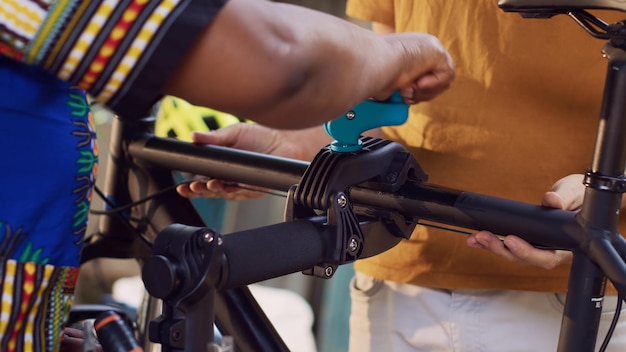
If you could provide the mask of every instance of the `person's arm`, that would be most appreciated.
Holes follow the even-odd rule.
[[[124,2],[112,5],[101,0],[43,8],[26,28],[23,22],[10,20],[21,15],[21,6],[7,6],[5,18],[0,18],[0,35],[8,38],[0,41],[0,53],[27,64],[39,66],[59,78],[88,92],[123,118],[142,118],[163,94],[176,95],[197,105],[208,106],[274,127],[289,128],[314,126],[340,115],[360,101],[370,97],[385,98],[398,88],[411,103],[430,99],[448,87],[454,75],[451,59],[439,41],[431,35],[418,33],[382,36],[333,16],[302,7],[263,0],[192,0],[176,2],[142,2],[129,6]]]
[[[270,126],[288,128],[312,126],[336,117],[362,100],[371,97],[385,98],[398,89],[403,89],[404,96],[414,102],[430,99],[448,87],[454,74],[450,57],[435,37],[419,33],[394,34],[382,36],[333,16],[297,6],[258,0],[230,0],[206,29],[174,73],[165,88],[164,93],[179,96],[197,105],[209,106]]]

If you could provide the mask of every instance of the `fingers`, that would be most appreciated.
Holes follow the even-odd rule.
[[[74,328],[68,327],[64,327],[63,334],[61,339],[61,343],[59,351],[62,352],[83,351],[85,346],[85,334],[82,330]],[[94,347],[96,352],[102,352],[102,346],[97,341]]]
[[[442,93],[449,88],[455,76],[454,66],[452,60],[449,55],[446,55],[444,61],[437,65],[435,69],[416,79],[414,100],[417,102],[430,100]]]
[[[435,71],[427,74],[419,78],[416,84],[418,88],[416,92],[416,96],[415,98],[419,101],[425,101],[430,100],[442,93],[450,87],[452,79],[451,74],[453,77],[453,72],[446,71],[438,72]]]
[[[209,132],[192,132],[192,139],[194,143],[201,144],[206,144],[223,146],[230,147],[235,146],[240,139],[240,134],[246,129],[249,124],[241,123],[231,125]]]
[[[551,270],[561,265],[571,263],[572,253],[567,251],[537,249],[519,237],[512,235],[507,236],[502,240],[493,234],[487,231],[481,231],[468,237],[467,243],[470,247],[477,248],[483,248],[505,259],[522,264],[538,266],[545,269]]]
[[[401,95],[404,99],[404,103],[409,104],[414,104],[433,99],[444,91],[449,88],[450,82],[443,80],[434,73],[429,73],[417,79],[417,82],[400,90]]]
[[[292,153],[289,148],[290,144],[285,142],[281,139],[278,131],[257,124],[237,123],[209,132],[192,132],[192,140],[198,144],[216,145],[263,153],[290,157]],[[246,186],[244,187],[257,189],[258,191],[244,190],[240,184],[213,179],[209,180],[201,180],[177,186],[177,192],[182,196],[188,198],[204,197],[209,198],[220,198],[230,200],[243,200],[263,197],[265,189]]]
[[[203,132],[193,131],[191,137],[193,142],[197,144],[223,145],[225,144],[220,136],[214,131],[207,132]]]
[[[455,76],[455,69],[453,61],[449,54],[438,39],[433,38],[430,44],[434,54],[436,55],[433,68],[417,78],[415,82],[416,87],[415,92],[415,101],[424,101],[429,100],[440,94],[444,91],[449,88]]]
[[[415,94],[416,86],[414,85],[410,85],[410,86],[403,88],[400,90],[400,94],[403,98],[405,104],[414,104],[418,102],[416,99]]]
[[[571,263],[572,255],[569,251],[537,249],[518,236],[510,235],[502,239],[487,231],[481,231],[468,237],[467,243],[470,247],[477,248],[483,248],[505,259],[522,264],[538,266],[545,269],[553,269],[561,265]],[[576,174],[567,176],[559,180],[552,186],[551,190],[545,193],[542,200],[542,205],[553,208],[574,211],[580,209],[583,201],[584,194],[583,175]]]
[[[262,197],[266,194],[262,188],[248,187],[250,189],[242,189],[242,186],[238,184],[228,183],[220,180],[213,179],[206,181],[195,181],[177,186],[177,192],[182,196],[186,198],[195,198],[199,197],[210,198],[217,198],[235,201],[253,199]]]
[[[542,199],[541,204],[544,206],[553,208],[558,209],[565,209],[565,206],[564,201],[558,193],[551,191],[545,193]]]
[[[216,145],[262,153],[270,154],[280,142],[279,131],[261,125],[241,122],[208,132],[192,132],[192,138],[193,142],[199,144],[212,145]]]
[[[401,94],[404,98],[405,103],[412,104],[431,99],[445,91],[451,84],[455,76],[455,69],[453,61],[451,57],[437,37],[423,33],[399,33],[401,34],[389,35],[390,40],[399,40],[406,52],[406,56],[407,60],[404,74],[398,83],[401,88]]]

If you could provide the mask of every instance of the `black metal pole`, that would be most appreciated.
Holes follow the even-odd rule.
[[[501,198],[449,189],[435,185],[410,183],[396,193],[375,191],[354,186],[348,193],[353,204],[380,207],[396,211],[406,216],[477,230],[487,230],[504,235],[514,233],[536,244],[568,249],[574,248],[579,244],[572,238],[579,237],[573,213]],[[174,140],[152,138],[132,143],[129,148],[131,155],[145,161],[164,167],[277,190],[286,191],[293,185],[298,183],[308,166],[306,162],[215,146],[198,146]]]
[[[580,250],[574,251],[574,261],[572,266],[558,351],[563,352],[582,351],[594,351],[597,335],[606,281],[605,276],[598,263],[608,268],[608,258],[614,256],[612,247],[606,245],[619,235],[617,227],[622,194],[619,190],[606,185],[602,180],[623,178],[626,162],[626,100],[626,55],[623,49],[613,47],[610,43],[605,46],[604,52],[608,60],[608,66],[603,101],[593,159],[582,208],[577,217],[578,221],[586,231]]]
[[[165,139],[153,137],[145,140],[139,140],[130,144],[129,149],[130,154],[143,160],[175,170],[185,171],[193,174],[206,175],[220,179],[229,180],[272,189],[286,191],[293,185],[299,182],[309,163],[295,160],[217,146],[200,146],[171,139]]]

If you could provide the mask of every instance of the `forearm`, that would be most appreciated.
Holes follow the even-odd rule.
[[[421,48],[414,39],[409,47],[403,37],[395,36],[384,37],[335,17],[295,6],[255,0],[231,0],[216,18],[169,82],[167,93],[182,96],[196,104],[211,106],[267,125],[288,128],[311,126],[338,116],[361,100],[371,96],[381,96],[410,83],[421,71],[427,72],[432,69],[434,58],[424,59],[424,62],[416,63],[422,56],[418,54]],[[423,36],[424,43],[433,39],[428,36]]]
[[[372,96],[382,97],[442,67],[441,85],[435,76],[435,87],[425,99],[432,97],[447,87],[453,75],[452,65],[446,52],[434,37],[423,34],[380,36],[335,17],[301,7],[260,0],[192,0],[176,2],[139,2],[131,7],[125,3],[113,4],[95,0],[75,5],[62,3],[40,11],[26,32],[22,21],[12,21],[24,10],[18,6],[7,6],[5,18],[0,18],[0,54],[31,65],[40,66],[60,79],[85,90],[124,118],[144,117],[162,94],[176,95],[198,105],[208,106],[271,126],[286,128],[314,126],[338,116],[362,100]],[[410,86],[410,101],[423,98]],[[14,34],[24,32],[19,38]]]

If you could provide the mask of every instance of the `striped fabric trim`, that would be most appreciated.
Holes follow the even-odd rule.
[[[24,62],[31,64],[39,64],[44,54],[44,49],[51,45],[53,40],[57,38],[47,35],[51,33],[56,33],[60,31],[60,25],[66,21],[67,21],[71,13],[71,9],[76,7],[72,4],[76,1],[60,0],[55,2],[52,6],[49,7],[48,15],[45,20],[41,25],[38,31],[38,35],[32,40],[26,48]]]
[[[0,340],[7,335],[8,327],[11,315],[11,307],[13,306],[14,298],[13,296],[16,266],[14,261],[9,261],[1,268],[4,275],[4,280],[1,287],[2,293],[1,305],[2,305],[0,316]]]
[[[109,105],[123,117],[144,117],[148,110],[161,96],[154,88],[160,89],[169,78],[169,74],[178,66],[179,62],[196,40],[198,35],[220,10],[227,0],[213,0],[209,1],[195,0],[187,0],[181,2],[172,10],[172,14],[166,18],[152,40],[146,47],[137,64],[143,69],[139,70],[135,69],[130,72],[123,85],[109,100]],[[137,104],[137,102],[150,102],[150,104],[143,106]],[[150,57],[156,57],[160,60],[149,60]]]
[[[90,93],[100,102],[107,105],[122,116],[135,116],[147,111],[160,96],[160,89],[196,38],[227,0],[94,0],[90,1],[72,0],[45,1],[25,0],[0,0],[0,55],[9,55],[30,64],[39,65],[63,79]],[[137,95],[131,91],[137,86],[148,91]],[[163,59],[155,53],[166,54]],[[146,78],[149,82],[140,82]],[[156,66],[153,61],[160,61]],[[149,72],[143,72],[149,67]]]
[[[68,14],[64,17],[65,21],[61,21],[59,16],[60,22],[54,27],[56,32],[44,33],[40,34],[42,38],[49,38],[49,47],[40,49],[42,52],[40,65],[51,72],[58,72],[63,64],[63,60],[71,50],[72,46],[67,43],[74,43],[81,34],[94,13],[100,4],[98,1],[62,0],[67,3],[63,6],[59,3],[57,11],[64,11]],[[66,28],[72,28],[75,30],[63,30]]]
[[[18,50],[23,50],[26,46],[34,37],[45,18],[47,13],[46,4],[40,1],[2,0],[0,3],[0,40],[8,43]]]
[[[21,263],[14,260],[0,261],[0,271],[3,275],[0,285],[2,293],[2,311],[0,315],[0,350],[8,352],[25,351],[57,351],[60,345],[61,331],[69,313],[78,272],[78,268],[62,267],[55,267],[51,265],[42,265],[31,262]]]
[[[179,1],[177,0],[164,0],[159,7],[152,12],[138,32],[134,40],[130,44],[123,60],[121,60],[108,80],[107,80],[101,93],[97,95],[97,100],[108,101],[116,91],[120,88],[124,78],[128,76],[130,72],[137,62],[142,53],[153,38],[157,30],[163,23],[167,15],[175,8]]]

